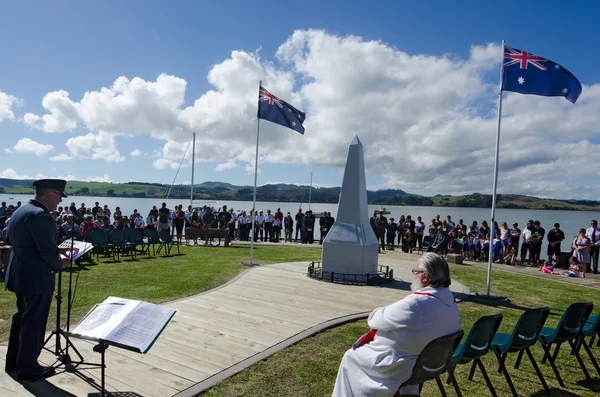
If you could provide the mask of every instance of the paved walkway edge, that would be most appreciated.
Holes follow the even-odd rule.
[[[358,313],[337,318],[324,322],[299,333],[277,344],[238,363],[208,378],[173,396],[174,397],[194,397],[232,376],[238,373],[280,351],[299,342],[304,339],[312,336],[325,330],[358,320],[368,318],[371,311]]]

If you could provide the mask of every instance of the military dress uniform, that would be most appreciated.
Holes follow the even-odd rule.
[[[42,374],[43,369],[37,361],[43,347],[45,331],[55,284],[55,272],[61,269],[62,263],[57,245],[57,228],[49,209],[41,202],[34,199],[17,209],[12,216],[8,228],[8,238],[12,246],[12,251],[6,273],[4,288],[16,293],[17,309],[13,315],[5,364],[6,373],[16,371],[17,379],[29,379]],[[65,198],[64,181],[50,180],[62,183],[62,187],[50,184],[51,189],[59,190]],[[42,184],[36,187],[48,187]]]

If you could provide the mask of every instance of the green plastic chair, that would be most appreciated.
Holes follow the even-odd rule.
[[[125,233],[126,239],[132,246],[133,250],[136,250],[136,253],[144,254],[147,253],[150,257],[149,244],[143,241],[142,234],[142,229],[134,229],[128,228]],[[139,251],[137,251],[137,246],[141,247]]]
[[[162,241],[162,242],[157,252],[160,253],[161,249],[165,247],[165,255],[170,255],[172,247],[176,245],[178,252],[178,254],[180,254],[180,250],[179,246],[176,241],[173,240],[171,235],[167,229],[162,229],[160,233],[160,237]]]
[[[579,339],[578,350],[583,346],[587,353],[595,368],[600,376],[600,368],[597,362],[592,353],[590,348],[593,344],[594,340],[596,336],[600,335],[600,315],[595,316],[590,316],[586,322],[583,327]],[[585,338],[587,337],[591,337],[589,345],[586,343]],[[598,341],[596,346],[600,346],[600,337]]]
[[[496,314],[482,317],[477,320],[472,327],[464,342],[460,344],[454,353],[451,360],[452,366],[449,370],[448,385],[451,381],[458,397],[462,396],[461,392],[454,374],[455,366],[472,362],[471,370],[467,379],[472,381],[476,367],[478,366],[493,397],[497,397],[495,390],[482,363],[481,358],[487,354],[498,329],[503,318],[502,314]]]
[[[545,390],[548,392],[549,388],[540,370],[530,349],[537,341],[550,310],[547,306],[542,308],[530,309],[525,311],[518,320],[511,334],[497,332],[492,341],[491,349],[497,357],[499,364],[498,372],[503,373],[511,391],[514,397],[519,397],[516,391],[506,367],[506,358],[508,353],[520,352],[515,364],[515,368],[519,367],[523,354],[526,353]]]
[[[128,251],[133,260],[135,257],[135,251],[131,243],[127,242],[125,235],[125,230],[119,230],[115,229],[110,232],[109,236],[112,243],[115,247],[116,255],[118,261],[120,254],[127,257]]]
[[[160,248],[161,242],[158,233],[157,229],[152,228],[148,228],[146,231],[147,238],[148,252],[149,254],[149,247],[152,246],[153,251],[153,255],[156,256],[156,251],[155,247],[157,244]]]
[[[435,339],[426,346],[420,354],[414,366],[410,378],[401,385],[400,388],[411,385],[419,385],[421,389],[424,382],[433,379],[435,379],[438,386],[443,397],[447,397],[440,375],[447,371],[451,366],[451,361],[453,353],[457,348],[464,333],[462,329],[452,334]],[[401,396],[397,392],[394,396]]]
[[[88,237],[93,246],[93,251],[96,255],[97,261],[101,250],[107,257],[109,253],[112,256],[114,261],[115,256],[114,245],[110,243],[108,239],[108,235],[106,231],[98,229],[92,229],[88,231]]]
[[[592,380],[581,358],[575,342],[579,339],[583,328],[593,309],[593,305],[590,301],[583,303],[573,303],[567,308],[558,324],[555,328],[549,327],[543,327],[538,339],[544,349],[544,357],[541,363],[545,363],[548,360],[561,386],[566,387],[555,364],[561,345],[565,342],[569,343],[572,349],[571,353],[575,356],[587,379]],[[553,355],[550,350],[553,344],[556,345]]]

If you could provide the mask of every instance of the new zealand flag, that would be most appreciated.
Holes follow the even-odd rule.
[[[504,54],[502,90],[534,95],[549,96],[562,96],[574,104],[581,94],[582,90],[581,84],[575,76],[558,64],[542,57],[523,51],[505,46],[504,50]]]
[[[261,86],[260,85],[259,92],[258,112],[257,117],[261,119],[264,119],[291,129],[304,135],[304,130],[303,123],[305,119],[305,113],[298,110],[286,102],[276,97]]]

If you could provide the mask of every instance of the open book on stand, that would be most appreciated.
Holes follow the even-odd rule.
[[[90,311],[70,333],[74,337],[94,341],[102,341],[115,346],[141,353],[147,353],[177,311],[171,308],[135,300],[131,300],[114,297],[109,297],[103,302],[94,306]]]
[[[93,245],[91,243],[82,241],[74,240],[73,243],[73,262],[80,258],[86,253],[93,249]],[[71,239],[67,239],[60,244],[58,248],[71,248]]]

